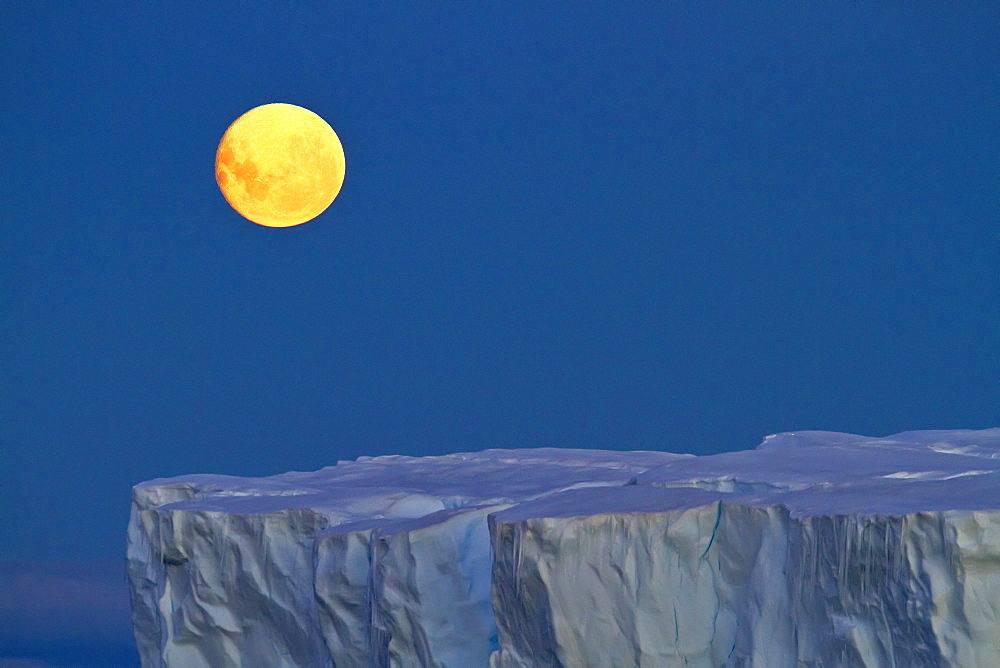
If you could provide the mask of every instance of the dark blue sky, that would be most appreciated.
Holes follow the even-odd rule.
[[[146,479],[196,472],[260,475],[317,468],[368,453],[428,454],[496,447],[568,446],[706,453],[754,447],[768,432],[821,428],[876,435],[921,428],[983,428],[1000,424],[1000,89],[997,3],[573,3],[250,3],[6,3],[2,6],[0,141],[4,177],[0,183],[0,558],[35,563],[121,559],[131,485]],[[229,208],[213,180],[214,149],[229,123],[253,106],[278,100],[308,107],[332,124],[346,148],[347,172],[342,193],[324,215],[300,227],[273,230],[249,223]]]

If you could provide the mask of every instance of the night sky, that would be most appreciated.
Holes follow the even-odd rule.
[[[196,472],[257,476],[322,467],[363,455],[444,453],[498,447],[555,446],[706,453],[752,448],[771,432],[816,429],[880,436],[911,429],[1000,426],[1000,4],[981,3],[618,3],[351,3],[218,3],[4,2],[0,11],[0,156],[0,656],[92,665],[134,663],[122,572],[131,486],[144,480]],[[348,159],[344,189],[324,215],[299,227],[273,230],[247,222],[228,206],[214,182],[214,151],[229,124],[248,109],[269,102],[289,102],[318,112],[338,133]]]

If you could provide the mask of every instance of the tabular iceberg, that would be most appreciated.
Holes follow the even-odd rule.
[[[700,457],[667,453],[556,449],[497,450],[432,457],[385,456],[341,463],[318,471],[252,479],[204,474],[152,481],[135,486],[128,535],[128,567],[136,638],[144,666],[800,666],[1000,666],[1000,429],[910,432],[880,439],[824,431],[771,435],[755,450]]]

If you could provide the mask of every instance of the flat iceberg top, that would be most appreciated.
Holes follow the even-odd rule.
[[[267,513],[296,508],[314,509],[341,523],[387,518],[414,518],[449,509],[513,503],[564,490],[593,486],[619,486],[632,480],[638,473],[690,456],[659,452],[541,448],[520,450],[500,449],[426,457],[395,455],[364,457],[312,472],[292,472],[261,478],[200,474],[147,481],[134,487],[134,498],[141,509],[187,510],[246,514]]]
[[[994,510],[1000,507],[1000,428],[983,430],[917,431],[877,438],[830,432],[795,432],[768,436],[757,449],[676,460],[638,475],[635,485],[594,494],[587,489],[544,498],[496,513],[499,520],[545,517],[586,516],[603,513],[642,513],[690,508],[719,501],[755,506],[786,506],[794,516],[845,514],[907,514],[926,511],[968,510]]]
[[[763,490],[768,489],[795,491],[818,487],[839,487],[889,484],[893,481],[942,481],[1000,472],[1000,428],[975,431],[970,430],[909,432],[881,438],[817,431],[783,433],[769,436],[755,450],[727,453],[672,462],[639,475],[638,483],[664,486],[709,484],[713,487],[724,480],[735,491]],[[958,491],[962,482],[952,486]]]
[[[611,512],[650,512],[699,506],[720,500],[757,506],[782,505],[797,515],[864,513],[895,514],[947,510],[987,510],[999,507],[995,492],[1000,488],[1000,428],[982,430],[916,431],[880,438],[821,431],[792,432],[768,436],[756,449],[699,457],[661,452],[558,449],[495,450],[424,457],[394,455],[358,458],[313,472],[293,472],[262,478],[247,478],[219,475],[193,475],[149,481],[134,487],[134,498],[139,509],[257,514],[302,508],[321,512],[337,524],[425,517],[442,511],[492,505],[514,505],[498,513],[499,518],[583,516]]]
[[[977,431],[951,431],[908,432],[883,438],[874,438],[831,432],[794,432],[768,436],[755,450],[725,453],[676,461],[639,475],[639,483],[665,485],[678,482],[714,481],[726,479],[751,485],[763,484],[788,489],[800,489],[824,483],[838,485],[885,479],[948,479],[1000,470],[1000,428]]]

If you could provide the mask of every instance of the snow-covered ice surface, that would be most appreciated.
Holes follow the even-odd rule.
[[[498,450],[434,457],[387,456],[342,463],[313,473],[290,473],[257,480],[204,474],[152,481],[135,486],[128,538],[128,564],[137,642],[144,666],[1000,666],[1000,430],[909,432],[881,439],[827,432],[770,435],[756,450],[698,457],[661,453],[555,449]]]

